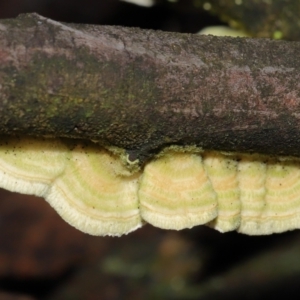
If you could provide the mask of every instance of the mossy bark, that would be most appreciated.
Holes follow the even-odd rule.
[[[209,149],[291,155],[300,156],[300,43],[257,39],[211,37],[118,27],[65,24],[50,20],[34,14],[27,14],[15,19],[0,20],[0,133],[77,138],[93,140],[105,145],[123,147],[130,155],[130,159],[145,159],[161,148],[170,144],[195,145]]]

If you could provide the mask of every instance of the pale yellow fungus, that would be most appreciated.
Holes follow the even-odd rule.
[[[241,221],[240,225],[238,229],[241,232],[251,234],[251,230],[252,231],[256,229],[254,228],[259,226],[261,214],[264,209],[265,205],[265,200],[266,190],[265,186],[266,178],[266,168],[267,164],[261,161],[260,156],[253,154],[255,155],[244,155],[238,164],[238,179],[240,191],[241,213]]]
[[[12,191],[43,196],[65,220],[75,227],[87,233],[95,235],[110,235],[117,236],[128,233],[140,227],[145,221],[160,228],[180,230],[202,224],[206,224],[222,232],[234,230],[251,235],[268,234],[300,228],[300,162],[299,158],[281,157],[269,157],[264,155],[252,154],[229,153],[203,150],[195,147],[185,147],[175,146],[167,148],[139,169],[131,165],[122,157],[123,150],[112,152],[92,143],[59,139],[25,138],[12,138],[2,137],[0,143],[0,186]]]
[[[223,36],[240,37],[249,37],[249,35],[243,31],[242,30],[238,30],[227,26],[219,25],[221,26],[209,26],[202,29],[198,34],[205,35]]]
[[[218,207],[218,216],[209,225],[221,232],[231,231],[237,229],[240,224],[240,213],[241,209],[239,184],[237,178],[237,162],[235,158],[218,152],[208,152],[204,154],[204,166],[210,181],[217,195]]]
[[[138,208],[137,190],[139,173],[132,175],[121,163],[118,158],[104,149],[90,144],[86,145],[82,144],[74,145],[66,143],[58,139],[14,138],[1,138],[0,151],[0,186],[12,191],[44,197],[55,210],[69,223],[80,230],[93,235],[122,235],[141,227],[142,223]]]
[[[172,150],[146,165],[141,179],[139,193],[141,215],[144,220],[158,227],[166,229],[177,229],[190,228],[196,225],[204,224],[214,219],[217,215],[217,202],[216,195],[204,169],[201,156],[197,154],[175,152]]]
[[[131,231],[141,227],[142,223],[138,208],[138,199],[137,195],[138,187],[138,178],[139,174],[132,175],[121,165],[120,160],[107,151],[98,147],[77,145],[71,152],[71,155],[63,173],[54,180],[46,194],[44,195],[46,199],[58,212],[65,220],[75,227],[85,232],[95,235],[120,235]]]
[[[61,175],[63,173],[70,155],[68,147],[59,140],[54,139],[14,138],[5,138],[1,137],[0,142],[0,182],[1,187],[14,191],[26,194],[33,194],[39,196],[44,196],[54,179]]]

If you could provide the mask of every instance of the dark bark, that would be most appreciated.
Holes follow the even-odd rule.
[[[28,134],[38,136],[55,136],[95,140],[105,145],[112,145],[124,148],[131,154],[131,158],[145,158],[162,147],[170,144],[197,145],[207,149],[214,149],[292,155],[300,155],[300,43],[259,39],[225,38],[172,33],[119,27],[63,24],[32,14],[13,19],[1,20],[0,28],[0,134]]]

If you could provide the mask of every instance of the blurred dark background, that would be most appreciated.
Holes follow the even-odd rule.
[[[232,233],[221,234],[204,226],[178,232],[161,230],[148,225],[137,231],[121,238],[101,237],[93,237],[84,234],[67,225],[43,199],[35,197],[15,194],[0,189],[0,299],[21,299],[25,300],[40,299],[70,299],[75,300],[118,299],[267,299],[283,297],[290,299],[298,299],[300,290],[300,232],[296,231],[269,236],[253,237]],[[112,25],[133,26],[171,31],[196,33],[205,26],[223,24],[218,18],[210,15],[194,1],[157,1],[149,8],[115,0],[0,0],[0,18],[12,18],[23,12],[35,12],[58,21]]]
[[[131,26],[181,32],[197,32],[203,27],[212,24],[217,24],[221,22],[216,17],[212,17],[200,7],[195,6],[196,1],[188,0],[171,2],[169,1],[152,1],[157,4],[150,7],[141,6],[130,3],[117,0],[66,0],[62,1],[58,0],[0,0],[0,18],[9,18],[16,17],[18,14],[26,12],[36,12],[46,17],[59,21],[79,23]]]

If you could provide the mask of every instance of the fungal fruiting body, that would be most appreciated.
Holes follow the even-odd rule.
[[[142,224],[138,208],[137,188],[138,184],[138,174],[131,174],[122,164],[120,160],[106,150],[91,144],[86,145],[69,143],[65,143],[59,139],[13,138],[2,138],[0,144],[0,186],[12,191],[44,197],[55,210],[59,213],[61,217],[73,226],[84,232],[94,235],[120,235],[138,229]]]
[[[223,232],[235,230],[250,235],[270,234],[300,228],[300,160],[292,157],[270,157],[265,155],[204,151],[195,147],[168,147],[139,169],[130,167],[119,155],[90,142],[71,141],[60,139],[2,137],[0,143],[0,186],[12,191],[44,197],[63,219],[81,231],[94,235],[108,235],[117,236],[128,233],[140,227],[146,222],[161,228],[178,230],[204,224]]]
[[[138,192],[140,207],[140,212],[143,219],[157,227],[168,229],[177,229],[190,228],[199,224],[204,224],[216,218],[218,213],[216,194],[211,183],[208,178],[203,166],[202,157],[199,155],[191,153],[176,153],[170,152],[163,155],[159,158],[147,164],[141,177]]]

